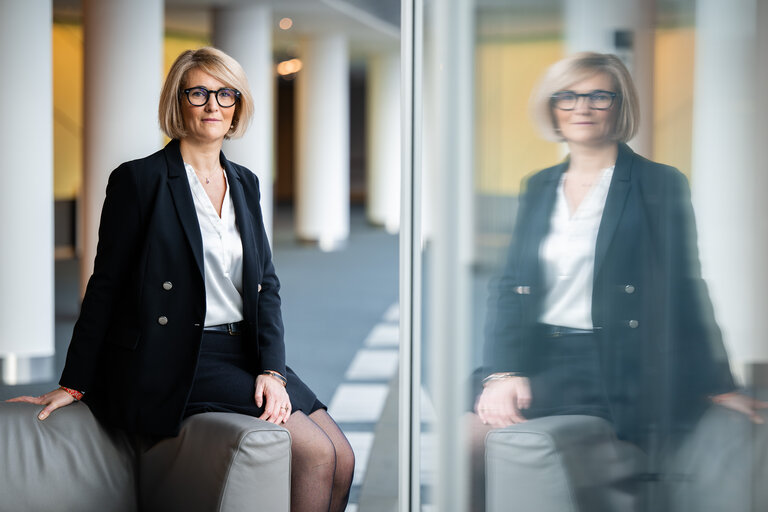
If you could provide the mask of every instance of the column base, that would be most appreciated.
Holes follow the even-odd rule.
[[[322,252],[332,252],[342,250],[347,247],[348,243],[347,239],[316,238],[312,238],[304,236],[298,236],[298,242],[304,245],[308,245],[317,246]]]
[[[744,374],[747,386],[756,390],[768,390],[768,363],[750,363],[744,365]]]
[[[17,356],[13,354],[7,354],[0,357],[0,384],[9,386],[51,381],[54,380],[53,374],[54,360],[54,356]]]

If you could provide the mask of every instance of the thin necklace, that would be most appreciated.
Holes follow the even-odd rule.
[[[210,184],[210,181],[209,176],[206,176],[205,179],[205,184]],[[221,166],[219,171],[224,172],[223,168]]]

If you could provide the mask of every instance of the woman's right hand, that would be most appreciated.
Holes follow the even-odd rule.
[[[38,416],[38,420],[44,420],[56,409],[69,405],[75,401],[74,397],[62,389],[59,388],[38,397],[26,396],[21,396],[7,400],[7,402],[25,402],[45,406]]]
[[[475,410],[482,421],[493,428],[501,428],[526,421],[525,417],[521,414],[521,410],[529,408],[531,404],[532,398],[529,378],[520,376],[513,376],[489,381],[485,385],[483,391],[476,401]]]

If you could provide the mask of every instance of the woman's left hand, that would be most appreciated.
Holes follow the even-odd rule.
[[[764,409],[768,408],[768,403],[761,401],[737,392],[731,392],[713,396],[710,400],[714,403],[744,414],[748,416],[753,423],[759,424],[763,424],[766,420],[756,412],[760,409]]]
[[[264,406],[264,413],[258,418],[277,424],[285,423],[288,419],[291,413],[291,405],[289,397],[285,387],[279,379],[273,376],[263,374],[257,376],[255,384],[255,402],[258,407]]]

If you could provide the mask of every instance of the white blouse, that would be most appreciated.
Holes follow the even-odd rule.
[[[592,329],[592,298],[595,251],[598,232],[614,168],[613,166],[603,170],[601,178],[595,183],[572,215],[564,192],[565,172],[561,178],[557,191],[556,203],[551,217],[549,233],[542,241],[539,254],[543,270],[545,285],[547,291],[539,321],[547,324],[584,329]]]
[[[220,218],[191,165],[184,163],[194,202],[203,242],[204,270],[206,298],[206,315],[204,325],[209,326],[237,322],[243,319],[242,287],[243,261],[242,242],[236,225],[234,207],[229,190],[229,184],[225,173],[226,188]]]

